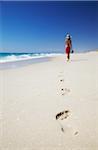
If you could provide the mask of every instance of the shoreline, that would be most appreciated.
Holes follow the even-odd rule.
[[[21,60],[9,62],[0,63],[0,70],[7,69],[13,69],[26,66],[31,65],[35,63],[41,63],[45,62],[50,61],[51,58],[49,57],[41,57],[39,58],[34,58],[26,60]]]

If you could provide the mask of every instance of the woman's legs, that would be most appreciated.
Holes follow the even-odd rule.
[[[66,49],[67,61],[70,59],[70,47],[66,47]]]
[[[70,53],[67,54],[67,58],[69,61],[70,57]]]

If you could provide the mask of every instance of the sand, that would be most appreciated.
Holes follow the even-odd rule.
[[[38,63],[33,64],[19,68],[11,69],[0,70],[0,150],[97,150],[98,148],[98,84],[98,52],[88,52],[90,53],[78,54],[72,54],[70,62],[66,62],[65,55],[56,56],[51,58],[50,61]]]

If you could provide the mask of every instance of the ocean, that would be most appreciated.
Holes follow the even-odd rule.
[[[0,69],[13,68],[15,68],[25,66],[33,63],[37,63],[45,61],[49,61],[49,58],[53,56],[60,55],[62,54],[58,53],[0,53]]]

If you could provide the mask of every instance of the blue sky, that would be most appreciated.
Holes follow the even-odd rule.
[[[1,19],[0,26],[0,51],[6,52],[64,52],[64,42],[66,33],[69,32],[72,36],[73,48],[76,52],[81,51],[90,50],[98,48],[98,27],[97,29],[98,23],[98,2],[96,1],[42,1],[34,1],[21,1],[23,2],[15,1],[6,1],[4,2],[0,2],[0,21]]]

